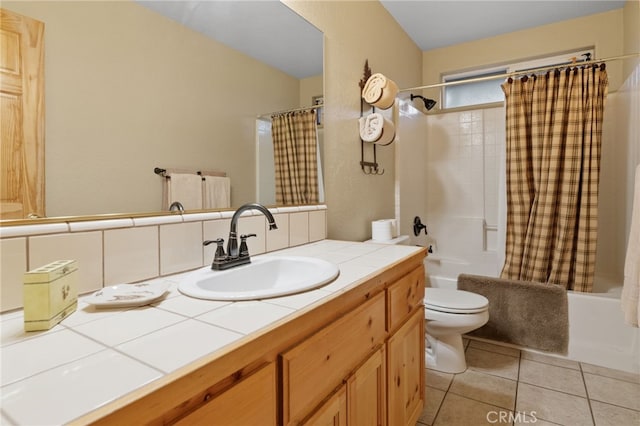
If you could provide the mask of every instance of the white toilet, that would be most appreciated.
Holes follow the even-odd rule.
[[[425,288],[425,310],[427,342],[426,359],[426,367],[439,371],[449,373],[460,373],[466,370],[466,360],[461,335],[474,330],[486,324],[489,318],[488,301],[484,296],[466,291],[443,288]]]
[[[486,324],[489,318],[488,301],[484,296],[474,293],[455,289],[433,288],[425,288],[426,347],[426,364],[428,368],[449,373],[460,373],[466,370],[466,364],[461,335],[474,330]],[[404,245],[410,244],[410,238],[406,235],[401,235],[390,240],[380,241],[371,240],[365,241],[381,244]]]

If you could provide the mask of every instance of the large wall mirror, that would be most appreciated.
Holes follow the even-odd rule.
[[[104,1],[82,2],[50,1],[2,1],[2,8],[45,22],[45,192],[47,217],[156,212],[161,210],[162,177],[153,172],[156,167],[190,170],[223,171],[230,177],[232,207],[256,200],[258,183],[256,168],[256,119],[269,113],[311,105],[317,96],[322,96],[322,33],[279,1]]]

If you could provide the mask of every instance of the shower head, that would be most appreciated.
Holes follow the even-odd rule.
[[[414,98],[419,98],[423,100],[426,110],[430,110],[436,105],[436,101],[428,98],[426,98],[420,95],[416,95],[412,94],[410,96],[411,101],[412,100],[416,99]]]

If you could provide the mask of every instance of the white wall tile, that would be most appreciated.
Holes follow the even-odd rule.
[[[207,212],[205,213],[200,213],[182,214],[182,218],[184,222],[200,221],[213,220],[222,218],[221,212]]]
[[[127,218],[123,219],[103,220],[91,221],[70,222],[69,227],[72,232],[78,232],[96,230],[112,229],[123,228],[127,228],[133,226],[133,219]]]
[[[312,242],[321,240],[326,238],[326,214],[324,210],[319,210],[315,211],[309,211],[309,241]]]
[[[268,228],[265,216],[261,215],[248,217],[241,216],[238,222],[237,230],[238,236],[238,247],[240,244],[240,235],[245,234],[256,234],[256,237],[247,238],[247,244],[250,255],[255,255],[267,252],[266,251],[266,233],[274,231],[268,231]]]
[[[145,227],[104,231],[104,285],[111,285],[142,280],[159,276],[159,231],[157,226]]]
[[[23,303],[23,275],[27,270],[27,249],[26,238],[13,238],[0,240],[0,292],[2,296],[0,303],[0,308],[2,311],[19,308]]]
[[[290,236],[289,240],[290,246],[294,246],[304,244],[309,242],[309,212],[299,212],[297,213],[291,213],[289,217],[289,222]]]
[[[190,222],[185,223],[166,225],[160,225],[160,271],[161,275],[166,275],[200,267],[203,265],[203,252],[202,247],[203,239],[202,222]]]
[[[133,218],[134,226],[140,227],[141,226],[145,226],[160,225],[174,223],[178,223],[183,222],[183,215],[179,214],[171,214],[173,215],[155,216],[137,218]]]
[[[102,241],[102,231],[93,231],[29,237],[29,270],[34,269],[57,260],[76,260],[78,264],[78,293],[81,294],[97,290],[103,286]]]
[[[274,214],[274,218],[279,229],[268,231],[266,235],[266,249],[268,252],[285,248],[289,246],[289,214]]]
[[[5,238],[22,236],[37,235],[67,232],[69,231],[69,227],[67,223],[57,223],[53,224],[39,224],[19,226],[0,226],[0,238]]]
[[[215,240],[219,238],[224,239],[224,248],[226,253],[231,220],[228,218],[226,219],[222,219],[203,222],[203,242],[207,240]],[[216,245],[212,243],[207,246],[202,246],[203,254],[203,265],[209,264],[213,261]]]

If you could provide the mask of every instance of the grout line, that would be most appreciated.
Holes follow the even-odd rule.
[[[587,401],[589,409],[593,424],[596,425],[595,417],[594,415],[592,406],[591,401],[585,379],[584,374],[581,363],[579,363],[580,369],[580,374],[585,391]]]
[[[516,389],[514,397],[514,403],[513,410],[515,414],[517,408],[518,392],[520,381],[520,375],[522,356],[522,351],[519,352],[518,369],[516,381]]]

